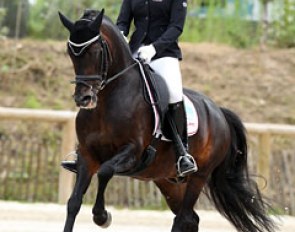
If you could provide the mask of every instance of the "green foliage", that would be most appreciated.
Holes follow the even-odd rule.
[[[283,7],[277,9],[277,12],[279,12],[278,20],[274,23],[274,26],[273,31],[275,43],[280,47],[295,47],[295,0],[283,0]]]
[[[294,20],[295,10],[295,0],[260,0],[260,8],[261,18],[255,21],[245,19],[250,6],[255,2],[252,0],[192,0],[188,2],[188,15],[185,28],[181,40],[192,42],[202,42],[204,41],[222,43],[244,48],[259,44],[263,36],[282,47],[288,47],[295,46],[295,24]],[[70,1],[54,0],[49,1],[45,0],[35,0],[34,4],[30,4],[30,14],[28,24],[29,36],[40,39],[67,39],[68,33],[62,26],[59,20],[58,11],[60,11],[73,21],[79,18],[85,9],[95,9],[100,10],[104,8],[108,16],[115,22],[119,12],[121,1],[115,0],[74,0]],[[272,22],[266,30],[264,31],[262,14],[267,10],[267,4],[271,3],[278,8],[268,13],[273,14],[275,12],[276,16],[271,15]],[[7,12],[15,12],[15,7],[17,0],[11,0]],[[25,3],[29,0],[21,0]],[[0,11],[0,21],[1,19],[1,9]],[[266,35],[270,31],[270,36]],[[15,15],[13,19],[15,22]]]
[[[235,1],[230,7],[234,9],[229,10],[228,1],[205,0],[207,1],[199,1],[193,5],[189,5],[189,12],[186,24],[182,38],[183,41],[198,42],[213,42],[229,44],[234,46],[243,48],[251,46],[258,43],[260,36],[260,31],[258,22],[247,20],[245,20],[247,13],[247,0],[241,1]]]
[[[7,64],[2,64],[4,65],[1,65],[0,69],[0,73],[5,73],[9,72],[10,68]]]
[[[49,38],[59,39],[64,38],[68,35],[67,31],[63,28],[59,20],[58,11],[60,11],[70,19],[73,21],[79,18],[82,14],[85,9],[91,9],[100,10],[105,7],[106,11],[106,14],[115,20],[118,13],[121,2],[114,0],[75,0],[68,2],[69,1],[54,0],[50,1],[44,0],[36,0],[36,3],[31,6],[31,11],[29,25],[29,32],[32,37],[44,39]]]
[[[61,1],[53,0],[51,1],[37,0],[35,4],[31,7],[29,22],[29,34],[33,37],[42,39],[51,37],[52,38],[60,38],[62,35],[62,31],[58,30],[55,25],[57,25],[58,21],[57,22],[58,18],[57,9],[61,7],[59,6],[65,3],[65,1]]]
[[[29,11],[29,0],[0,0],[0,11],[0,28],[5,26],[5,34],[10,37],[23,37],[26,35],[27,31],[27,26]],[[1,14],[1,10],[5,12],[3,16],[3,12]],[[2,25],[1,22],[1,16],[3,17],[2,20]]]
[[[188,19],[182,38],[182,41],[197,42],[210,42],[223,43],[235,46],[236,47],[244,48],[249,47],[256,44],[259,40],[260,34],[260,30],[257,23],[231,18],[213,18],[209,20],[203,19],[196,20],[192,19]]]
[[[34,94],[29,95],[26,99],[25,104],[24,102],[24,107],[27,108],[38,109],[42,108],[42,106],[40,102]]]
[[[6,13],[6,10],[5,9],[0,7],[0,37],[7,34],[7,28],[2,25],[3,20]]]

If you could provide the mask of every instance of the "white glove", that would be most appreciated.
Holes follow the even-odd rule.
[[[149,45],[140,47],[138,51],[138,57],[144,61],[146,63],[150,63],[152,58],[155,56],[156,52],[155,47],[151,44]]]
[[[125,36],[123,31],[121,31],[121,33],[123,36],[126,42],[129,43],[129,41],[127,37]]]

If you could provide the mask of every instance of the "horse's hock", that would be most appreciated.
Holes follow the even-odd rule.
[[[0,169],[0,199],[6,199],[30,201],[37,201],[66,202],[72,190],[73,175],[61,168],[59,164],[66,154],[75,148],[75,135],[74,120],[76,113],[67,111],[35,110],[4,108],[0,108],[0,118],[1,122],[0,143],[1,158]],[[277,202],[280,212],[287,214],[295,214],[295,190],[291,187],[295,185],[293,177],[295,173],[294,162],[295,164],[294,147],[287,139],[295,136],[295,126],[267,124],[244,123],[250,136],[250,169],[255,173],[264,177],[257,179],[262,191]],[[115,205],[137,207],[143,207],[152,206],[156,208],[163,206],[161,194],[152,183],[144,183],[128,178],[116,178],[113,185],[109,186],[107,203]],[[42,134],[29,135],[22,127],[27,124],[32,124],[34,129],[43,123],[47,123],[52,130],[59,130],[56,139]],[[197,207],[207,209],[211,207],[206,198],[202,197]],[[95,190],[91,187],[86,196],[86,202],[94,199]],[[60,141],[53,145],[54,140]],[[17,143],[13,142],[17,138]]]

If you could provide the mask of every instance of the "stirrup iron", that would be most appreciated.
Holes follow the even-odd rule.
[[[198,168],[196,162],[193,157],[189,154],[185,154],[187,155],[181,156],[179,157],[177,163],[177,172],[179,177],[184,177],[190,174],[198,171]],[[183,158],[188,158],[192,164],[193,164],[191,168],[187,169],[188,170],[181,171],[181,162]]]
[[[66,155],[65,160],[61,161],[61,166],[65,169],[72,172],[77,173],[77,161],[78,155],[76,151],[72,151]],[[68,157],[74,157],[74,160],[68,160]]]

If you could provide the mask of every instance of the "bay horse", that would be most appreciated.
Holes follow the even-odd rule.
[[[80,209],[83,197],[91,181],[92,176],[97,174],[98,180],[98,188],[96,200],[92,210],[93,220],[98,226],[105,227],[109,226],[111,222],[111,215],[105,208],[104,193],[109,181],[113,176],[128,173],[137,166],[153,138],[153,126],[152,107],[145,99],[140,68],[140,64],[133,58],[127,43],[116,26],[108,17],[104,15],[104,11],[87,10],[81,18],[74,23],[61,13],[59,15],[62,23],[70,33],[70,38],[67,45],[69,55],[73,64],[76,76],[74,98],[76,103],[80,108],[76,118],[76,131],[79,144],[77,150],[78,155],[76,180],[74,188],[67,205],[67,216],[63,232],[72,232],[76,216]],[[212,200],[216,208],[238,231],[251,232],[274,231],[275,226],[271,218],[267,214],[268,205],[261,195],[256,183],[249,177],[247,163],[247,145],[246,134],[243,124],[237,115],[229,110],[218,106],[206,96],[193,90],[184,89],[184,93],[192,102],[198,113],[200,123],[198,132],[189,139],[189,150],[198,164],[198,171],[188,176],[186,180],[181,183],[171,182],[171,178],[176,178],[175,155],[172,143],[165,141],[158,142],[156,155],[152,163],[139,172],[128,175],[144,181],[153,181],[160,190],[175,217],[171,232],[199,232],[199,217],[194,210],[195,204],[202,190],[207,185]]]

